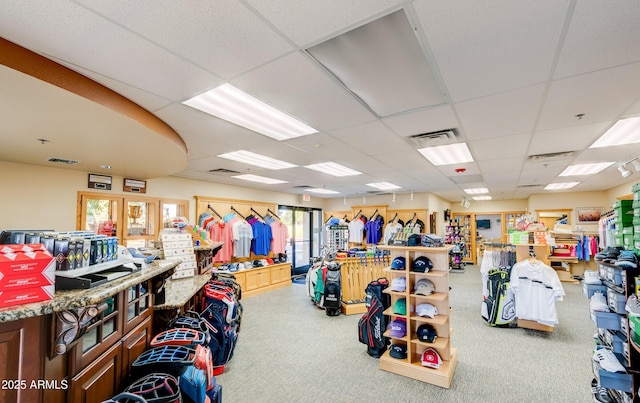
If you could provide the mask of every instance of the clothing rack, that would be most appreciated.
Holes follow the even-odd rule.
[[[273,216],[279,220],[280,220],[280,217],[269,208],[267,210],[268,214],[269,213]]]
[[[252,212],[258,216],[258,217],[264,221],[264,217],[260,214],[254,209],[253,208],[252,206],[250,209],[251,213]]]
[[[354,219],[353,217],[354,221],[362,212],[362,209],[361,209],[354,215]]]
[[[391,223],[395,221],[398,216],[398,213],[395,213],[394,217],[389,221]]]
[[[377,209],[376,208],[373,214],[369,219],[369,221],[376,217],[376,214],[377,216],[379,210]]]
[[[232,206],[231,204],[230,209],[234,212],[244,220],[246,220],[245,216],[244,216],[237,210],[233,207],[233,204]]]
[[[210,210],[219,218],[222,219],[223,217],[214,209],[213,208],[209,203],[207,206],[207,208]]]

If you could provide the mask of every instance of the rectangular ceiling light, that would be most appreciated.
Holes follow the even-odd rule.
[[[445,102],[445,98],[432,69],[418,40],[415,31],[406,15],[404,10],[399,10],[307,49],[308,53],[322,65],[378,116],[385,117],[411,110],[438,105]],[[403,94],[400,96],[390,96],[390,94]]]
[[[490,195],[486,195],[484,196],[475,196],[471,198],[474,200],[479,201],[488,200],[492,200],[492,197]]]
[[[332,162],[328,162],[324,163],[321,163],[304,166],[307,168],[338,177],[360,175],[361,172],[356,171],[336,163]]]
[[[470,188],[468,189],[464,189],[464,191],[468,194],[484,194],[489,192],[487,188]]]
[[[217,155],[219,157],[232,160],[243,163],[253,165],[272,170],[276,170],[296,167],[296,165],[283,161],[278,160],[245,150],[236,151]]]
[[[552,183],[547,185],[544,189],[545,190],[556,190],[567,189],[572,188],[580,183],[581,182],[567,182],[563,183]]]
[[[287,183],[287,181],[271,178],[257,175],[249,174],[242,174],[244,175],[239,175],[231,176],[234,178],[255,182],[267,184],[278,184]]]
[[[466,143],[457,143],[455,144],[445,145],[418,149],[418,151],[434,165],[448,165],[452,164],[473,162],[473,158],[471,155]]]
[[[593,144],[588,148],[596,148],[613,146],[637,143],[640,143],[640,117],[634,117],[630,118],[622,119],[618,121]]]
[[[382,190],[389,190],[400,189],[401,187],[397,185],[387,182],[381,182],[377,183],[368,183],[367,186],[373,187]]]
[[[310,188],[305,190],[307,191],[320,194],[337,194],[340,192],[321,188]]]
[[[228,84],[224,84],[183,102],[184,104],[251,130],[278,140],[284,140],[311,134],[318,131],[299,120]]]
[[[604,162],[602,163],[580,164],[568,166],[559,176],[570,176],[591,175],[595,174],[611,166],[615,162]]]

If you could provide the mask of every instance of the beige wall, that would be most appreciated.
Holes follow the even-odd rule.
[[[82,191],[119,195],[123,194],[123,177],[112,176],[112,191],[104,191],[87,188],[88,173],[64,169],[34,166],[0,161],[0,229],[52,229],[58,231],[75,230],[77,192]],[[323,208],[323,199],[313,199],[309,202],[302,202],[300,195],[296,195],[265,191],[174,177],[148,179],[146,196],[162,198],[189,200],[190,221],[195,222],[196,215],[200,213],[195,211],[195,195],[220,198],[267,201],[279,204]]]

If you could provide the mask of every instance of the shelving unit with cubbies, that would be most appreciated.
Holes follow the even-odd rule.
[[[450,325],[449,284],[449,252],[454,246],[436,247],[421,247],[385,246],[379,245],[379,249],[390,250],[391,260],[396,257],[404,257],[406,264],[404,270],[397,270],[385,269],[385,275],[392,279],[396,277],[405,277],[407,281],[407,286],[404,292],[385,290],[391,297],[391,308],[399,298],[406,298],[406,315],[394,314],[392,308],[386,309],[385,314],[390,316],[392,320],[396,318],[405,318],[407,325],[406,336],[399,338],[392,337],[387,330],[384,336],[390,338],[394,344],[400,344],[405,346],[407,351],[407,358],[403,359],[394,358],[389,355],[389,351],[385,352],[379,361],[380,369],[446,388],[450,388],[457,361],[457,350],[451,346],[450,340],[452,332]],[[422,354],[428,348],[435,348],[442,361],[442,365],[438,368],[423,367],[421,360]],[[424,342],[419,340],[416,333],[417,328],[424,323],[428,323],[436,329],[437,337],[433,343]],[[422,278],[428,279],[435,285],[435,292],[427,296],[419,295],[414,293],[414,285]],[[432,318],[418,316],[410,307],[415,307],[423,303],[430,303],[438,309],[438,315]],[[432,263],[433,267],[428,272],[422,273],[412,271],[412,261],[421,256],[426,256]]]

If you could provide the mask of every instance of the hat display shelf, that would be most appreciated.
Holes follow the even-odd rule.
[[[405,277],[407,285],[404,291],[394,291],[390,287],[383,291],[391,296],[391,306],[383,313],[390,316],[390,322],[399,318],[405,318],[407,331],[403,337],[394,337],[388,329],[384,335],[391,339],[391,343],[406,346],[407,358],[402,359],[391,357],[388,350],[379,359],[380,369],[445,388],[450,388],[457,361],[457,349],[451,346],[451,338],[449,290],[449,253],[454,245],[446,245],[442,247],[379,245],[380,249],[389,251],[391,258],[390,266],[384,269],[384,275],[392,281],[398,277]],[[436,330],[437,336],[433,342],[421,341],[415,331],[423,324],[429,324]],[[422,364],[422,354],[431,347],[436,350],[441,362],[437,369]],[[437,310],[437,315],[431,317],[418,315],[417,307],[422,304],[432,304]],[[415,270],[414,263],[421,257],[427,257],[431,264],[424,272]],[[394,304],[401,298],[406,298],[406,315],[394,313]],[[403,257],[405,263],[403,268],[398,268],[392,261],[398,257]]]

